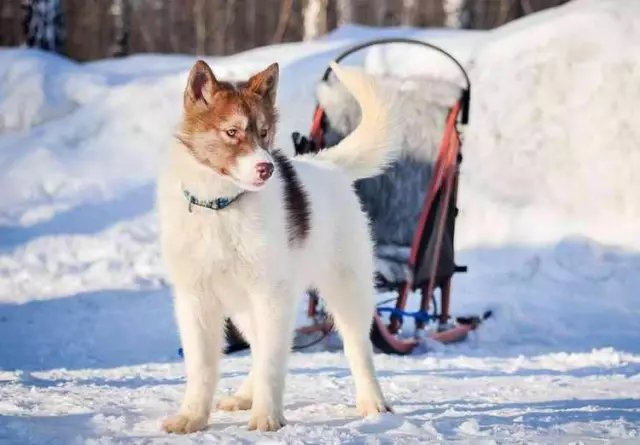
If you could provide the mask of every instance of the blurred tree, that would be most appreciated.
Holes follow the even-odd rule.
[[[233,33],[236,29],[236,21],[237,15],[235,9],[237,5],[237,0],[225,0],[225,18],[223,32],[223,50],[219,53],[235,53],[237,45],[239,39]]]
[[[375,9],[375,24],[378,26],[386,26],[387,22],[387,16],[389,8],[388,7],[388,0],[376,0],[374,5]]]
[[[245,9],[245,32],[246,38],[250,45],[254,46],[256,41],[257,11],[257,4],[258,0],[245,0],[244,11]]]
[[[525,15],[565,3],[569,0],[0,0],[0,46],[28,45],[61,52],[74,59],[84,61],[119,55],[146,52],[169,53],[196,53],[200,55],[222,55],[279,42],[289,42],[314,39],[345,23],[354,23],[372,26],[397,26],[401,24],[423,27],[439,27],[446,26],[473,29],[490,29]]]
[[[337,0],[337,26],[339,27],[354,22],[354,7],[353,0]]]
[[[304,29],[303,40],[307,41],[315,39],[327,33],[327,0],[307,0],[307,2],[303,13],[304,21]]]
[[[110,51],[111,57],[121,57],[129,54],[129,13],[129,0],[112,0],[111,7],[109,12],[113,16],[114,38]]]
[[[24,36],[22,28],[22,18],[24,14],[24,10],[22,9],[20,0],[4,0],[0,2],[0,46],[15,46],[24,43]]]
[[[204,55],[206,51],[206,19],[207,19],[205,11],[205,0],[194,0],[193,5],[193,15],[195,27],[196,41],[195,53],[198,55]]]
[[[293,8],[293,0],[283,0],[280,11],[277,27],[272,40],[272,43],[278,43],[282,42],[283,37],[290,19]]]
[[[23,0],[22,5],[25,12],[23,23],[23,29],[27,46],[37,48],[58,53],[63,53],[66,35],[64,19],[61,0]]]
[[[418,17],[418,0],[402,0],[402,7],[401,24],[407,26],[412,26],[416,25]]]
[[[455,28],[466,29],[471,27],[472,15],[471,0],[443,0],[443,8],[445,15],[445,21],[444,25],[451,28]]]

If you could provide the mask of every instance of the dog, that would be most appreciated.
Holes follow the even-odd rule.
[[[288,157],[273,147],[278,117],[276,103],[279,69],[275,63],[241,83],[219,82],[209,66],[199,59],[191,69],[184,94],[182,121],[167,164],[159,176],[157,189],[162,251],[175,296],[174,303],[186,370],[186,388],[180,411],[163,422],[164,431],[183,434],[202,430],[207,424],[218,379],[223,339],[224,317],[230,317],[251,345],[252,370],[236,393],[219,401],[218,410],[250,410],[249,430],[276,431],[284,425],[283,394],[298,302],[307,289],[316,288],[326,303],[343,340],[344,349],[356,386],[356,407],[362,416],[390,411],[375,375],[369,336],[374,310],[374,257],[369,223],[352,188],[355,180],[380,174],[395,158],[397,116],[371,76],[333,63],[332,70],[359,102],[363,114],[360,125],[338,145],[319,154]]]

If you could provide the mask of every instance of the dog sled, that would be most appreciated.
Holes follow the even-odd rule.
[[[459,168],[462,161],[460,125],[467,125],[469,118],[470,94],[470,82],[467,74],[459,62],[443,49],[425,42],[403,38],[389,38],[369,41],[350,48],[335,59],[338,64],[354,53],[376,45],[399,43],[417,45],[438,52],[448,59],[460,70],[465,82],[464,88],[456,88],[456,97],[442,110],[442,134],[430,144],[434,146],[432,158],[427,162],[420,160],[399,161],[396,169],[377,178],[364,179],[356,183],[356,190],[372,221],[377,250],[376,290],[380,298],[372,315],[371,342],[382,353],[403,355],[411,353],[421,343],[431,341],[446,344],[462,341],[491,315],[491,310],[479,315],[453,317],[450,312],[453,275],[466,272],[468,267],[456,264],[454,246]],[[293,346],[296,350],[308,348],[322,342],[333,331],[333,324],[320,294],[309,289],[305,323],[297,329]],[[297,155],[327,149],[339,142],[325,108],[319,101],[314,112],[309,136],[293,133],[292,137]],[[384,193],[404,197],[405,193],[399,179],[409,177],[413,182],[409,185],[416,190],[411,205],[402,200],[398,208],[374,208]],[[376,231],[376,223],[385,218],[401,216],[407,208],[411,213],[405,218],[387,221],[388,225],[405,225],[404,236],[390,244],[380,243],[384,230]],[[231,321],[227,320],[227,353],[232,353],[249,347]],[[320,82],[329,82],[332,70],[328,66]]]

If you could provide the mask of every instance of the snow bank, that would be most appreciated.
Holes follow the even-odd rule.
[[[472,72],[473,92],[471,123],[466,134],[464,178],[461,205],[465,210],[460,245],[502,245],[515,242],[536,243],[552,243],[569,234],[580,234],[601,242],[622,245],[636,249],[640,247],[640,128],[640,109],[637,105],[640,92],[640,2],[629,1],[579,0],[542,14],[534,15],[491,32],[490,40],[478,50]]]
[[[55,215],[88,202],[94,202],[115,197],[126,189],[152,177],[158,156],[171,138],[171,132],[178,115],[173,105],[180,97],[180,75],[147,77],[142,79],[111,78],[81,66],[41,53],[22,50],[6,50],[0,53],[0,66],[5,66],[5,86],[11,93],[0,105],[0,122],[21,122],[22,127],[0,135],[0,188],[6,191],[0,204],[0,222],[6,225],[30,225],[51,219]],[[23,69],[31,72],[24,83],[19,76]]]
[[[79,65],[46,52],[0,49],[0,133],[23,131],[70,113],[78,107],[89,102],[104,91],[104,79],[82,69]]]

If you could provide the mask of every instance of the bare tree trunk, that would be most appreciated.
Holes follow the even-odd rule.
[[[472,8],[470,0],[443,0],[443,8],[445,15],[445,26],[452,28],[467,29],[471,27],[473,14]]]
[[[201,55],[205,54],[206,50],[206,27],[205,0],[194,0],[193,9],[193,15],[195,24],[196,42],[196,46],[195,51],[197,55]]]
[[[527,15],[536,12],[531,4],[531,0],[521,0],[520,2],[522,7],[523,15]]]
[[[173,0],[169,0],[164,7],[164,18],[166,21],[166,31],[168,35],[169,39],[169,44],[170,52],[175,53],[180,52],[180,39],[177,33],[179,31],[175,21],[176,19],[176,2]]]
[[[207,10],[207,21],[212,25],[210,30],[207,33],[207,37],[211,43],[207,50],[212,54],[220,56],[225,54],[226,28],[226,0],[205,0],[204,2],[209,4]]]
[[[5,0],[0,2],[0,46],[13,46],[23,42],[24,33],[22,33],[22,14],[20,2],[16,1],[9,1]]]
[[[348,24],[353,23],[354,19],[354,9],[353,0],[337,0],[337,23],[338,27]]]
[[[290,18],[293,6],[293,0],[284,0],[281,7],[277,28],[272,39],[272,43],[280,43],[282,40],[288,23]]]
[[[256,2],[259,0],[246,0],[246,20],[247,36],[249,43],[248,47],[251,48],[257,46],[256,35],[256,23],[257,11]]]
[[[129,53],[129,43],[128,39],[129,31],[129,19],[128,0],[112,0],[111,7],[109,12],[113,16],[114,34],[114,40],[110,50],[111,57],[121,57]]]
[[[524,2],[523,0],[514,0],[514,14],[516,19],[522,17],[526,14]]]
[[[225,31],[224,54],[230,54],[236,52],[236,46],[237,40],[232,32],[233,29],[234,31],[235,15],[234,13],[236,5],[236,0],[226,0],[225,9]]]
[[[402,11],[401,24],[407,26],[413,26],[417,21],[418,4],[418,0],[403,0],[403,7]]]
[[[376,19],[375,23],[379,26],[387,26],[386,19],[388,11],[388,4],[387,0],[376,0],[374,4],[376,11]]]
[[[23,24],[23,28],[26,35],[26,44],[30,47],[34,47],[62,54],[66,38],[66,32],[61,0],[23,0],[22,6],[25,10],[25,18]]]
[[[327,32],[327,0],[308,0],[303,13],[304,19],[304,31],[303,40],[307,41],[315,39]]]
[[[498,13],[497,20],[493,26],[499,26],[507,22],[508,18],[510,14],[512,5],[514,0],[508,0],[506,1],[502,1],[500,4],[499,15]],[[518,4],[520,0],[515,0]]]

